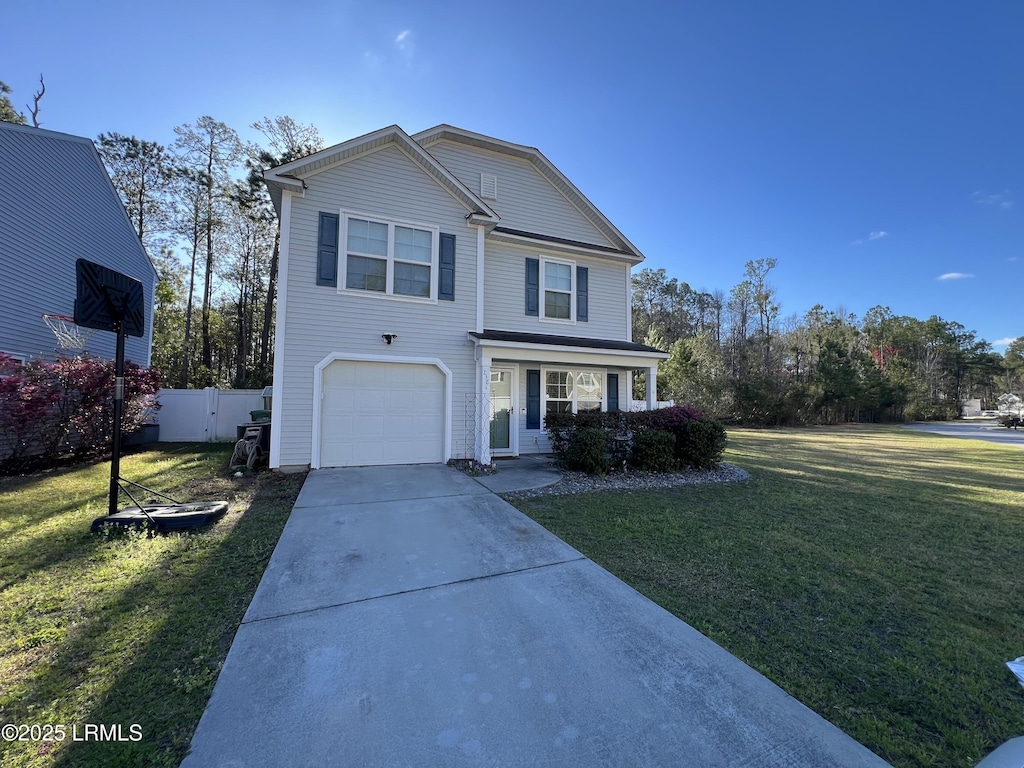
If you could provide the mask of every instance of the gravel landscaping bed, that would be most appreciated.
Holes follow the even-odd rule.
[[[747,480],[750,476],[747,471],[730,464],[722,463],[717,468],[709,470],[692,470],[670,473],[618,472],[601,477],[573,471],[563,471],[563,478],[555,484],[542,488],[507,493],[502,496],[514,498],[522,498],[549,495],[560,495],[610,490],[632,490],[665,488],[712,483],[733,482]]]

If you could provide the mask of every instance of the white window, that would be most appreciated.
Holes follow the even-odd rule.
[[[544,370],[544,385],[543,392],[545,413],[577,413],[585,411],[604,410],[604,372],[588,370]]]
[[[541,318],[551,320],[573,321],[575,317],[575,294],[574,275],[575,267],[574,262],[542,258],[540,265],[542,308]]]
[[[344,215],[344,289],[420,299],[436,300],[436,276],[438,253],[438,229],[428,226],[373,219],[354,214]]]

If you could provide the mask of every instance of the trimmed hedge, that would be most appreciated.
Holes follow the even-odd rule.
[[[577,414],[545,414],[545,426],[555,455],[570,467],[601,474],[612,464],[606,453],[613,437],[630,436],[628,462],[636,468],[651,471],[669,471],[679,467],[712,468],[720,462],[727,440],[725,429],[719,421],[703,418],[699,412],[691,408],[679,406],[651,411],[623,412],[604,412],[590,411]],[[600,443],[595,432],[604,433],[604,462],[598,461],[593,455]],[[595,470],[584,469],[583,463],[600,468]],[[576,437],[584,432],[588,433],[586,438]]]
[[[563,458],[568,468],[594,474],[603,475],[608,469],[610,465],[609,452],[609,436],[605,430],[597,427],[585,427],[574,431],[569,441],[568,448]]]
[[[635,468],[643,471],[658,472],[669,472],[676,468],[677,462],[675,455],[675,437],[672,433],[658,429],[648,429],[637,433],[633,438],[629,460],[629,464]]]

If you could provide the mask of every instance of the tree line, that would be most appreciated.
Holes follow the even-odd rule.
[[[174,128],[175,139],[170,145],[114,132],[100,134],[94,142],[137,233],[159,273],[153,331],[152,365],[163,373],[165,386],[185,388],[219,387],[261,387],[270,383],[273,369],[274,327],[280,240],[277,218],[260,171],[323,149],[323,141],[315,127],[298,123],[289,117],[265,118],[250,125],[262,136],[260,142],[243,142],[235,129],[208,115]],[[22,124],[29,122],[10,100],[11,89],[0,80],[0,120]],[[39,127],[40,101],[46,87],[40,77],[41,88],[28,107],[34,127]]]
[[[729,291],[699,291],[659,270],[644,269],[632,277],[633,338],[671,352],[671,358],[660,365],[657,396],[697,407],[712,417],[761,424],[955,418],[962,399],[979,398],[990,408],[1001,393],[1024,393],[1024,337],[1013,342],[1002,356],[959,323],[932,316],[926,320],[894,315],[888,307],[875,306],[862,317],[816,305],[803,315],[784,317],[768,275],[777,266],[775,258],[747,261],[743,280]],[[153,334],[153,365],[162,371],[166,387],[260,387],[271,383],[280,238],[277,219],[260,171],[318,151],[325,145],[316,128],[285,117],[266,118],[250,125],[263,137],[259,143],[243,143],[234,129],[208,115],[174,128],[175,141],[170,145],[113,132],[96,137],[97,148],[135,228],[159,272]],[[0,121],[27,122],[9,100],[10,89],[0,80]],[[46,87],[41,88],[29,110],[38,128],[39,102]],[[641,375],[637,380],[637,398],[645,385]]]
[[[715,418],[765,425],[958,418],[962,401],[978,397],[986,408],[995,408],[996,398],[1005,393],[1021,394],[1024,389],[1024,337],[1014,340],[1003,355],[993,351],[990,344],[959,323],[932,316],[925,320],[894,314],[888,307],[874,306],[860,318],[842,309],[828,310],[817,304],[803,315],[782,316],[776,292],[767,279],[777,260],[759,259],[746,262],[744,279],[728,292],[694,290],[688,284],[667,276],[665,269],[643,269],[633,277],[633,338],[670,352],[672,357],[661,365],[657,381],[658,397],[697,407]]]
[[[159,272],[153,333],[153,365],[163,371],[167,386],[194,388],[209,386],[234,387],[261,387],[271,382],[280,239],[278,221],[260,171],[320,150],[324,144],[317,130],[286,117],[266,118],[251,125],[264,137],[261,143],[243,143],[235,130],[207,115],[194,122],[174,127],[176,139],[171,146],[116,133],[99,134],[96,145],[137,232]]]

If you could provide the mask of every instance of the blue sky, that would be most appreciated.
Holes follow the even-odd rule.
[[[779,261],[772,277],[785,315],[802,314],[817,303],[861,315],[877,303],[923,319],[933,314],[961,323],[995,345],[1024,334],[1024,50],[1024,4],[1016,0],[931,0],[824,2],[820,0],[608,3],[549,0],[502,4],[435,2],[177,2],[173,4],[37,1],[7,5],[0,28],[0,74],[22,111],[45,74],[42,127],[85,136],[114,131],[170,144],[174,127],[208,113],[255,140],[247,125],[265,116],[286,115],[317,126],[329,145],[396,122],[411,134],[443,122],[541,149],[647,256],[647,263],[698,288],[727,290],[742,279],[745,261],[768,256]]]

